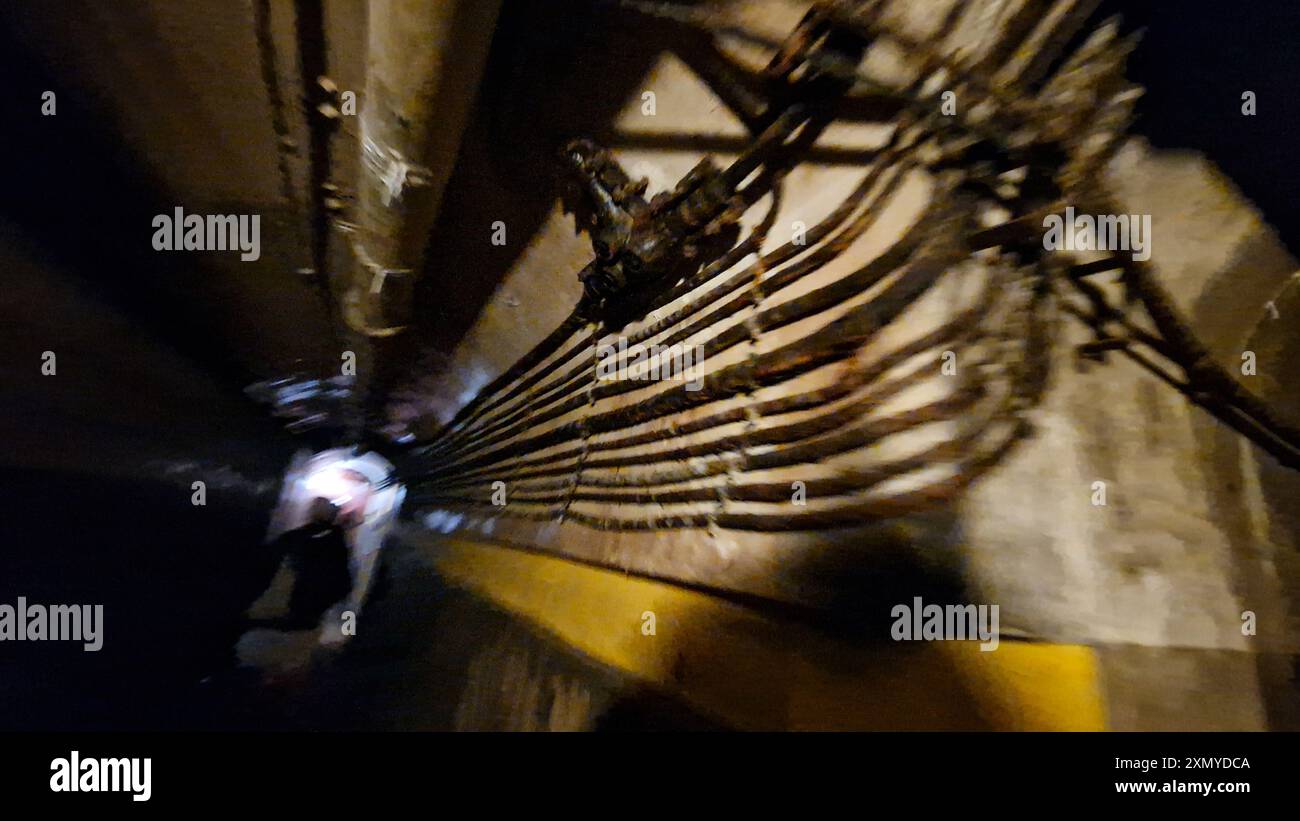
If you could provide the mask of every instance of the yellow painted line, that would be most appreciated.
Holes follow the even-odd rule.
[[[607,665],[678,694],[701,711],[739,729],[1016,730],[1105,730],[1106,726],[1096,655],[1087,646],[1004,641],[994,651],[981,652],[977,642],[892,642],[867,646],[828,636],[810,626],[778,618],[694,590],[536,554],[454,538],[432,548],[435,564],[447,579],[532,622],[583,653]],[[647,613],[654,614],[654,635],[646,635]]]

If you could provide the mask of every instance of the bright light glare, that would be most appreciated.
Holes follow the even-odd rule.
[[[340,506],[352,500],[354,494],[358,487],[358,483],[344,473],[339,463],[335,463],[318,469],[309,475],[304,482],[304,486],[314,497],[318,496],[326,498],[335,504]]]

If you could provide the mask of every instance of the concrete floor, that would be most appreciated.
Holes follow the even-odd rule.
[[[318,657],[314,667],[267,690],[240,685],[208,700],[218,726],[369,730],[815,729],[1022,729],[1231,730],[1296,729],[1300,703],[1290,655],[1110,644],[1089,647],[1006,640],[993,654],[951,652],[956,642],[902,649],[815,614],[783,612],[554,559],[476,543],[452,542],[410,534],[386,547],[381,577],[350,644],[339,654]],[[655,636],[638,630],[645,607],[659,614]]]

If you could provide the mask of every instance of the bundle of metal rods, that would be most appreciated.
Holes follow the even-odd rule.
[[[1281,459],[1299,438],[1269,417],[1266,409],[1209,362],[1142,264],[1116,258],[1069,274],[1040,252],[1042,216],[1065,203],[1104,204],[1094,180],[1124,134],[1138,90],[1122,78],[1123,59],[1134,44],[1117,38],[1114,22],[1102,27],[1030,93],[1089,5],[1057,0],[1047,18],[1063,32],[1017,31],[1039,51],[997,46],[977,65],[954,61],[882,23],[880,3],[820,3],[816,18],[870,40],[894,36],[912,51],[916,71],[911,85],[893,92],[904,102],[890,136],[849,197],[797,239],[774,241],[785,175],[798,152],[741,157],[758,180],[744,189],[746,237],[648,304],[641,319],[615,332],[578,310],[542,343],[479,393],[423,452],[423,471],[408,475],[413,497],[446,530],[473,524],[488,533],[502,522],[533,523],[515,531],[527,541],[538,525],[561,523],[601,531],[818,531],[919,511],[950,502],[1031,431],[1025,416],[1045,390],[1055,308],[1066,285],[1078,287],[1089,274],[1117,267],[1148,310],[1160,333],[1138,332],[1115,348],[1151,344],[1185,374],[1184,381],[1161,373],[1196,401],[1263,426]],[[931,81],[940,75],[964,97],[963,116],[942,115]],[[806,64],[845,79],[843,54],[817,52],[803,36]],[[1099,329],[1124,317],[1102,301],[1085,319]],[[805,150],[826,123],[811,114],[800,126]],[[799,65],[786,42],[782,65]],[[1019,97],[1004,89],[1023,81]],[[696,368],[682,375],[684,357]]]

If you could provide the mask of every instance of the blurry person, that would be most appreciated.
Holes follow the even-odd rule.
[[[306,524],[280,535],[272,545],[276,555],[283,557],[294,577],[284,624],[288,629],[311,629],[317,626],[323,614],[328,608],[349,595],[352,589],[349,559],[350,554],[338,507],[325,497],[317,497],[311,501]]]
[[[281,534],[271,542],[268,558],[279,567],[266,590],[249,608],[243,621],[243,631],[222,664],[201,681],[216,726],[262,727],[281,718],[306,674],[318,644],[322,619],[328,610],[353,592],[350,553],[339,508],[326,498],[318,497],[311,500],[305,524]],[[269,684],[277,688],[276,693],[265,689]]]

